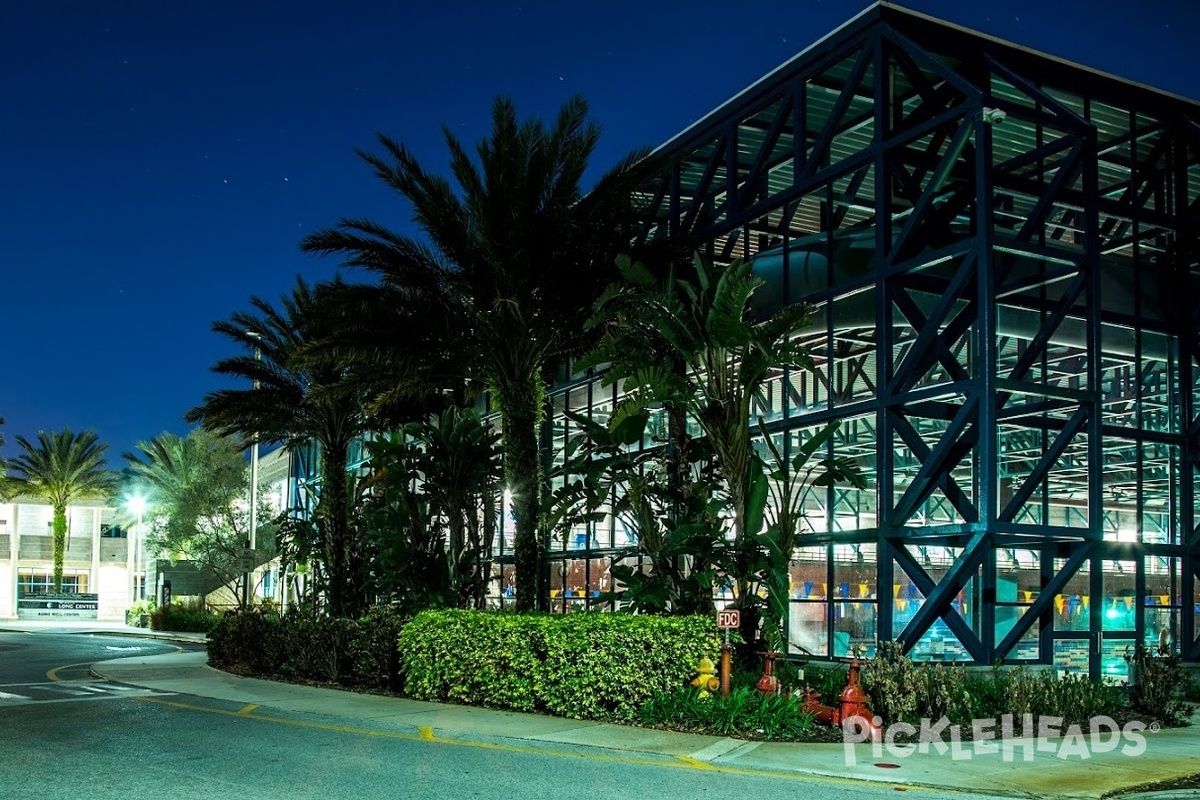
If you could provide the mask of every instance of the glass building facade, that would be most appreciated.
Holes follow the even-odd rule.
[[[1200,105],[882,3],[859,15],[664,145],[680,162],[645,191],[659,215],[650,236],[695,235],[717,262],[751,258],[765,284],[755,299],[761,310],[804,301],[815,310],[804,336],[816,370],[779,369],[756,411],[785,450],[831,420],[842,421],[829,453],[856,458],[870,482],[863,491],[838,486],[811,495],[804,538],[791,567],[792,652],[837,658],[899,638],[916,658],[984,664],[1030,662],[1120,679],[1132,644],[1168,645],[1189,660],[1200,660],[1200,548],[1195,507],[1200,496],[1200,313]],[[555,541],[550,600],[557,610],[592,607],[609,584],[609,565],[633,544],[616,518]],[[557,458],[571,432],[566,408],[604,419],[620,390],[582,377],[556,390],[544,436]]]
[[[749,258],[765,283],[755,298],[760,311],[803,302],[814,310],[803,336],[817,369],[779,368],[755,411],[784,452],[830,421],[842,421],[828,452],[855,458],[869,480],[866,489],[833,487],[810,494],[805,533],[792,562],[789,634],[793,653],[832,658],[873,651],[879,641],[901,640],[915,658],[970,663],[1044,663],[1066,670],[1122,678],[1127,647],[1167,644],[1189,661],[1200,661],[1200,532],[1197,527],[1200,467],[1200,105],[900,8],[879,4],[866,10],[662,146],[678,162],[644,190],[658,217],[648,237],[693,236],[717,263]],[[598,607],[613,565],[636,543],[612,516],[552,542],[550,602],[559,611]],[[606,419],[621,388],[579,375],[557,386],[542,434],[553,467],[573,429],[566,409]],[[504,605],[511,583],[512,524],[504,508],[494,547],[493,600]]]

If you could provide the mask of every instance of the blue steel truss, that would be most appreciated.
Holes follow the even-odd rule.
[[[704,242],[714,259],[754,258],[766,306],[810,302],[824,323],[812,332],[812,352],[829,367],[794,380],[782,369],[778,394],[759,401],[771,431],[788,431],[835,418],[870,422],[874,451],[857,453],[874,475],[874,526],[845,530],[828,521],[807,544],[874,543],[876,550],[877,639],[902,639],[910,649],[940,620],[979,664],[1014,656],[1017,643],[1036,630],[1039,661],[1054,660],[1056,600],[1072,580],[1086,575],[1091,598],[1087,647],[1099,651],[1105,628],[1106,568],[1135,561],[1141,610],[1154,557],[1177,566],[1167,598],[1184,657],[1198,661],[1200,432],[1200,305],[1189,301],[1200,288],[1200,105],[880,3],[810,48],[663,146],[677,161],[644,195],[658,211],[647,238],[687,235]],[[997,628],[997,565],[1016,548],[1038,553],[1040,583],[1013,623]],[[891,586],[911,581],[925,601],[900,623]],[[949,548],[954,561],[932,574],[914,554],[919,543]],[[1140,610],[1132,630],[1142,640],[1147,625]]]

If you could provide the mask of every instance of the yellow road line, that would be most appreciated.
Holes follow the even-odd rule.
[[[710,764],[687,756],[677,756],[672,760],[552,749],[494,742],[455,739],[436,736],[429,726],[419,726],[417,734],[359,728],[351,726],[261,715],[245,715],[239,712],[213,708],[154,697],[139,697],[131,699],[180,709],[304,728],[403,741],[421,741],[435,744],[542,756],[575,758],[585,760],[630,765],[706,771],[733,775],[860,787],[864,785],[884,786],[893,785],[888,782],[727,766]],[[939,787],[938,791],[948,794],[962,794],[965,790]]]
[[[248,704],[235,713],[239,716],[247,716],[253,713],[256,709],[260,707],[259,704]]]
[[[72,667],[89,666],[93,662],[81,662],[79,663],[64,665],[53,668],[46,672],[45,676],[49,681],[57,683],[63,681],[58,676],[58,672]]]

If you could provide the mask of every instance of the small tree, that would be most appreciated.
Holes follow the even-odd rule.
[[[752,407],[776,368],[787,365],[811,370],[812,361],[797,335],[808,323],[808,310],[800,305],[785,308],[758,319],[751,314],[750,301],[763,282],[752,274],[752,262],[736,260],[725,266],[713,265],[697,253],[688,268],[671,265],[663,276],[625,255],[617,259],[622,281],[608,287],[588,325],[602,330],[602,341],[586,362],[612,364],[604,383],[624,382],[625,396],[609,423],[613,430],[657,404],[695,421],[711,449],[725,490],[734,530],[732,547],[724,553],[724,570],[733,584],[743,613],[741,634],[747,644],[756,641],[759,607],[754,599],[756,586],[773,582],[762,574],[765,568],[778,577],[779,563],[786,572],[797,521],[790,498],[796,494],[787,464],[779,465],[773,473],[790,488],[773,538],[764,539],[770,487],[762,458],[754,449]],[[845,479],[843,462],[819,460],[821,482]],[[807,458],[793,468],[803,474]],[[771,557],[772,542],[780,552]]]
[[[500,480],[499,436],[489,430],[474,411],[450,407],[439,414],[405,426],[400,434],[370,442],[372,478],[368,478],[362,513],[369,541],[375,548],[378,562],[376,571],[380,594],[398,599],[412,607],[483,607],[490,567],[493,515],[487,510]]]
[[[9,466],[15,474],[11,476],[10,492],[43,499],[50,503],[53,511],[52,530],[53,534],[54,592],[61,592],[63,565],[68,528],[67,509],[73,502],[90,496],[107,500],[115,487],[117,475],[106,468],[105,453],[108,446],[100,442],[94,431],[86,430],[77,434],[68,429],[58,432],[40,432],[36,446],[20,435],[15,438],[21,451]]]
[[[189,561],[214,574],[223,582],[240,588],[243,574],[241,559],[245,543],[249,537],[249,469],[236,442],[197,428],[182,438],[166,432],[148,442],[138,442],[137,453],[124,453],[129,463],[126,473],[127,490],[153,498],[153,508],[147,540],[153,550],[165,552],[174,558]],[[269,560],[275,553],[275,523],[262,521],[270,519],[272,511],[264,500],[264,492],[259,492],[258,529],[256,540],[256,561]],[[238,591],[238,604],[242,605],[243,592]]]

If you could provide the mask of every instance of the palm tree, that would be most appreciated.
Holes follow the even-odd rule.
[[[465,380],[485,384],[498,410],[504,434],[503,471],[516,525],[517,609],[526,610],[545,599],[543,570],[545,535],[539,504],[543,481],[539,437],[546,387],[564,362],[585,350],[588,339],[580,324],[614,274],[612,259],[645,232],[645,214],[634,191],[663,165],[640,150],[624,157],[585,194],[581,185],[600,133],[597,125],[587,121],[587,105],[580,97],[567,101],[550,127],[538,120],[519,122],[511,100],[495,100],[491,135],[478,145],[476,162],[448,129],[443,129],[456,185],[425,170],[405,146],[380,135],[385,157],[358,152],[384,182],[409,200],[428,245],[364,219],[344,219],[337,228],[320,230],[302,240],[304,251],[345,256],[345,264],[370,270],[382,280],[380,286],[355,289],[374,297],[374,309],[391,309],[397,333],[387,341],[373,340],[371,353],[392,352],[402,382],[429,378],[419,364],[456,367],[439,389],[459,388]]]
[[[245,349],[245,354],[221,360],[211,368],[219,374],[252,382],[253,388],[221,389],[207,395],[202,404],[188,411],[184,418],[222,435],[235,435],[259,442],[297,444],[314,441],[320,448],[322,482],[314,517],[321,530],[328,581],[329,611],[335,616],[353,616],[367,601],[353,584],[355,544],[350,530],[347,468],[351,443],[371,427],[359,398],[352,392],[335,391],[344,371],[329,359],[297,359],[297,355],[306,347],[329,333],[330,318],[321,312],[317,291],[298,278],[294,291],[280,298],[280,311],[256,296],[250,300],[255,312],[239,312],[213,324],[214,329]]]
[[[795,336],[807,323],[808,309],[798,306],[782,309],[761,320],[751,317],[750,298],[763,281],[753,276],[751,262],[736,261],[724,267],[711,265],[696,254],[690,270],[670,271],[661,279],[642,263],[625,256],[618,261],[623,280],[606,291],[588,325],[603,330],[601,341],[586,362],[611,362],[605,383],[624,379],[625,396],[609,422],[612,429],[655,404],[684,409],[703,431],[728,490],[735,531],[731,575],[736,584],[740,603],[748,599],[765,509],[761,500],[766,491],[760,460],[752,444],[752,402],[761,392],[774,369],[784,364],[812,369],[812,360]],[[753,641],[757,621],[743,613],[743,634],[746,642]]]
[[[89,429],[76,434],[69,429],[58,432],[39,432],[36,446],[22,436],[16,436],[16,442],[21,451],[9,464],[14,473],[11,480],[14,493],[45,499],[53,509],[54,592],[61,592],[63,565],[67,532],[67,510],[71,503],[86,497],[108,497],[115,488],[117,475],[106,468],[105,455],[107,445],[100,443],[96,434]]]

